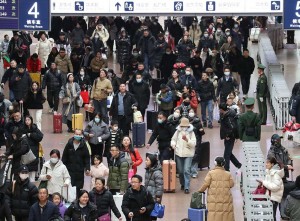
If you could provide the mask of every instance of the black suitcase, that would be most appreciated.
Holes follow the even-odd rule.
[[[133,123],[132,134],[133,141],[133,145],[136,147],[141,147],[145,146],[146,138],[146,126],[144,122],[139,122],[141,123]]]
[[[151,111],[147,111],[147,130],[154,130],[155,126],[156,126],[157,122],[158,111],[152,110]]]
[[[202,142],[200,145],[200,150],[198,166],[199,169],[202,170],[202,168],[208,168],[209,170],[210,166],[210,142]]]

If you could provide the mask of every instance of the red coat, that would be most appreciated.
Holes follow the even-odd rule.
[[[133,153],[130,153],[131,159],[133,163],[132,168],[134,170],[134,174],[138,173],[137,172],[137,168],[143,161],[137,148],[134,148],[134,150],[136,157],[135,157]],[[125,150],[124,152],[126,152]]]
[[[198,101],[198,99],[195,91],[193,89],[190,95],[191,96],[190,105],[192,109],[193,109],[195,113],[197,113]],[[180,106],[181,105],[183,101],[182,96],[177,104],[177,106]]]
[[[40,59],[36,59],[35,61],[30,57],[29,59],[28,57],[27,64],[27,69],[29,73],[34,73],[41,72],[41,61]]]

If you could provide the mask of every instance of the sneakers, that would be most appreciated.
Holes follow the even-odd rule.
[[[189,194],[191,192],[187,189],[185,189],[184,193],[187,194]]]
[[[197,175],[192,175],[192,178],[197,178]]]

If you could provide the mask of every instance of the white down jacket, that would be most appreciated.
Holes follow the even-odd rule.
[[[40,180],[44,181],[47,180],[46,175],[50,175],[52,177],[51,178],[47,183],[47,187],[49,194],[52,194],[56,192],[61,193],[62,193],[62,188],[64,184],[69,185],[70,185],[71,182],[69,173],[66,167],[60,159],[56,164],[52,170],[52,168],[50,164],[50,161],[45,162],[41,171],[40,178]]]
[[[174,150],[175,148],[175,155],[176,155],[180,157],[193,157],[195,153],[196,139],[195,135],[193,131],[193,126],[190,124],[187,130],[188,131],[183,131],[181,127],[179,126],[178,126],[176,131],[173,136],[171,140],[171,146]],[[184,140],[182,138],[183,135],[186,135],[188,142],[187,142]]]
[[[271,193],[271,195],[270,199],[272,200],[280,203],[283,195],[284,188],[282,178],[284,175],[284,171],[283,169],[279,169],[277,165],[275,165],[269,170],[270,169],[266,169],[266,174],[265,178],[262,183]]]

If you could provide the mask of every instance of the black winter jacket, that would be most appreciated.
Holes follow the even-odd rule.
[[[127,215],[131,212],[133,212],[134,216],[133,215],[132,221],[150,221],[152,220],[150,216],[151,213],[154,207],[154,201],[152,195],[147,191],[146,190],[144,186],[141,186],[141,187],[140,191],[134,190],[130,187],[126,192],[123,197],[122,208],[122,210],[125,216],[127,221],[131,221],[130,220]],[[142,214],[141,215],[139,211],[142,207],[146,207],[146,212]]]
[[[4,128],[5,134],[5,138],[6,136],[9,145],[11,145],[13,141],[12,136],[13,129],[16,127],[23,129],[24,127],[24,123],[21,119],[19,122],[13,121],[15,120],[11,120],[7,122]]]
[[[213,83],[208,79],[206,81],[202,81],[204,80],[199,81],[198,93],[200,97],[201,100],[199,101],[207,101],[212,100],[216,101],[215,91]]]
[[[97,207],[97,216],[99,217],[105,214],[110,213],[110,210],[112,210],[116,217],[119,218],[121,217],[120,211],[118,209],[114,201],[113,196],[109,190],[105,189],[103,191],[99,192],[94,188],[89,192],[89,198],[90,202],[93,202]]]
[[[237,138],[238,138],[237,118],[237,115],[235,111],[231,109],[230,109],[222,115],[220,117],[220,137],[221,139],[225,139],[227,137],[232,138],[230,139]]]
[[[235,79],[231,76],[229,78],[227,82],[225,77],[224,75],[218,82],[218,84],[216,96],[219,97],[219,96],[223,98],[227,99],[228,94],[236,89],[238,90],[239,87]]]
[[[167,86],[169,87],[173,94],[173,100],[179,100],[181,99],[177,96],[176,95],[176,91],[177,91],[181,92],[183,88],[183,85],[180,79],[179,78],[177,82],[174,82],[176,81],[172,78],[167,82]]]
[[[23,181],[22,182],[18,175],[16,178],[15,184],[11,183],[7,190],[6,195],[7,202],[10,208],[12,213],[14,216],[23,217],[29,217],[30,206],[31,207],[36,201],[37,203],[38,195],[38,190],[36,186],[27,179]],[[14,189],[13,187],[14,184]]]
[[[157,66],[155,67],[159,67],[160,63],[165,52],[166,50],[167,45],[168,47],[167,43],[164,38],[162,40],[158,39],[155,43],[154,48],[155,46],[155,55],[154,64]]]
[[[133,121],[133,111],[132,107],[135,106],[136,106],[137,108],[138,104],[134,96],[134,95],[127,91],[123,99],[124,109],[124,111],[126,118],[127,123]],[[113,120],[117,120],[118,118],[118,93],[114,95],[111,106],[110,111],[110,115],[112,116]]]
[[[8,80],[9,84],[9,88],[10,88],[12,87],[11,80],[13,76],[14,72],[16,72],[16,68],[14,68],[10,67],[9,69],[5,71],[1,81],[1,83],[5,84]]]
[[[138,110],[143,110],[147,108],[150,100],[150,91],[149,86],[146,82],[142,81],[141,83],[137,83],[136,80],[134,80],[130,89],[130,94],[131,92],[134,96],[138,104]]]
[[[35,93],[31,90],[29,90],[24,102],[25,102],[25,107],[26,105],[27,109],[43,109],[43,104],[46,100],[46,99],[41,89],[40,89],[36,92],[38,93]]]
[[[36,124],[33,124],[31,128],[28,128],[26,125],[24,128],[24,134],[26,134],[29,146],[36,158],[34,161],[27,165],[30,172],[31,171],[38,171],[39,153],[39,143],[42,141],[43,137],[43,133],[37,128]]]
[[[161,74],[161,78],[162,78],[167,82],[171,75],[173,68],[173,66],[176,62],[177,57],[172,51],[171,54],[163,54],[161,60],[159,68],[160,68]]]
[[[139,41],[137,45],[137,47],[141,52],[141,53],[144,58],[144,54],[148,54],[149,57],[152,58],[155,56],[155,42],[156,40],[150,33],[148,37],[146,37],[142,36]]]
[[[35,204],[34,203],[30,209],[29,220],[32,221],[50,221],[54,219],[56,219],[60,217],[59,208],[53,202],[49,201],[48,201],[46,205],[43,207],[43,211],[41,214],[41,211],[39,203],[37,201]]]
[[[193,42],[189,39],[186,41],[185,42],[182,38],[177,45],[178,55],[178,61],[185,63],[187,65],[189,61],[191,54],[191,53],[195,46],[194,46]]]
[[[70,174],[75,173],[82,173],[86,170],[90,170],[90,157],[88,149],[84,140],[82,139],[78,148],[75,151],[73,143],[74,139],[75,138],[70,138],[64,149],[62,159],[63,164],[66,166]]]
[[[269,156],[273,157],[279,162],[283,163],[284,167],[284,171],[285,175],[284,178],[289,178],[289,173],[287,165],[292,165],[291,157],[290,156],[287,149],[281,145],[278,147],[274,145],[271,145],[271,146],[268,153],[268,158]]]
[[[155,140],[156,139],[158,143],[158,148],[160,149],[169,148],[170,146],[171,139],[173,135],[175,132],[174,127],[172,127],[167,123],[167,119],[165,122],[156,125],[150,138],[148,142],[148,144],[150,144],[151,145]]]
[[[0,116],[0,146],[2,146],[6,144],[5,135],[4,137],[5,133],[5,128],[6,122],[4,116]]]
[[[43,79],[42,85],[42,89],[45,89],[47,86],[47,90],[50,91],[60,91],[61,87],[64,82],[63,83],[63,78],[61,73],[62,72],[56,69],[54,70],[49,69],[46,73]]]
[[[26,98],[27,94],[30,89],[32,81],[30,76],[28,72],[26,71],[22,74],[18,73],[20,72],[15,72],[10,80],[11,88],[13,90],[15,98],[18,101],[23,100]],[[18,77],[21,79],[17,81],[16,78]]]
[[[5,200],[5,194],[0,192],[0,221],[12,221],[11,211],[9,207],[7,202]]]
[[[240,60],[239,67],[239,71],[238,71],[241,76],[241,77],[245,77],[250,76],[253,72],[255,67],[254,60],[253,58],[249,56],[248,58],[245,58],[243,55]]]
[[[94,221],[98,218],[97,215],[97,206],[90,202],[89,201],[86,207],[82,208],[79,206],[79,202],[77,200],[75,201],[74,201],[66,211],[64,215],[64,220],[67,221],[83,221],[81,220],[90,221]]]
[[[204,70],[207,68],[212,68],[214,72],[218,77],[219,78],[221,78],[223,75],[223,62],[221,58],[219,53],[214,57],[211,55],[209,55],[205,61],[204,66]],[[215,62],[212,61],[215,59]],[[214,64],[216,65],[213,65]]]
[[[49,56],[48,54],[47,64],[48,68],[50,68],[52,63],[56,62],[55,61],[56,56],[60,53],[56,52],[54,53],[50,52]]]
[[[92,85],[90,78],[86,73],[83,78],[79,75],[81,74],[79,74],[75,76],[74,82],[78,83],[78,86],[79,84],[81,90],[83,91],[84,90],[88,90],[88,86],[91,85]]]
[[[118,62],[124,64],[125,64],[129,61],[131,52],[131,46],[130,39],[129,37],[121,38],[123,37],[119,38],[117,42],[118,50]]]
[[[292,95],[291,99],[290,97],[291,102],[290,109],[289,111],[290,115],[295,117],[296,118],[296,122],[299,123],[300,123],[300,94],[296,94],[298,95]]]

